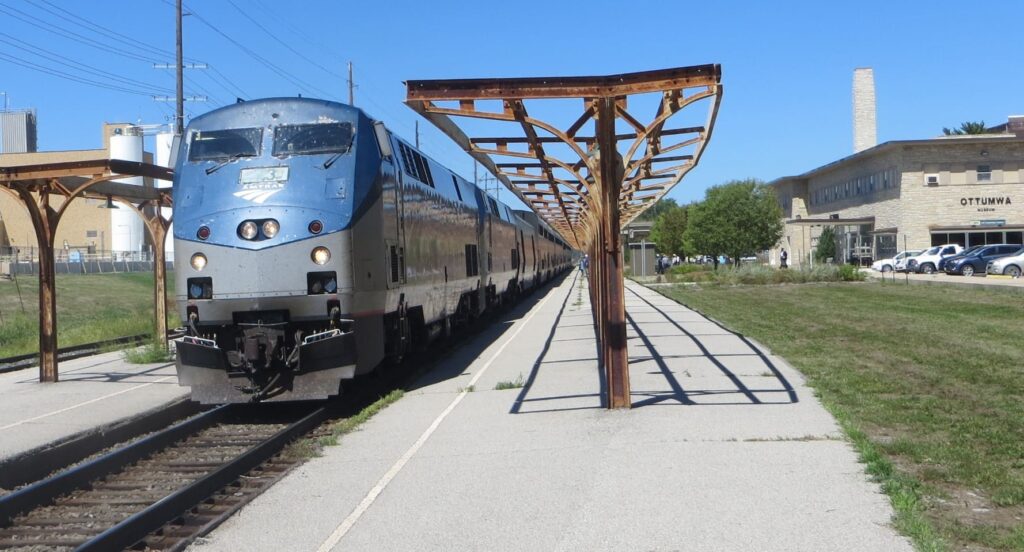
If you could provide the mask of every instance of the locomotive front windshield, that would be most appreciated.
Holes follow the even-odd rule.
[[[286,125],[275,128],[273,151],[273,156],[284,156],[300,154],[308,154],[347,153],[351,147],[353,139],[353,131],[351,123],[322,123],[318,124]]]
[[[218,160],[246,157],[256,157],[260,155],[262,143],[262,128],[245,128],[196,132],[192,137],[189,149],[189,161]]]

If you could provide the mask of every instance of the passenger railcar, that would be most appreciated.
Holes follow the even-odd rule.
[[[339,393],[341,381],[373,371],[386,357],[402,357],[416,343],[424,343],[515,298],[572,266],[571,250],[532,212],[516,212],[436,162],[355,107],[327,101],[299,98],[280,98],[242,102],[193,118],[177,148],[174,179],[176,298],[189,334],[176,342],[179,384],[191,387],[193,400],[209,403],[321,399]]]

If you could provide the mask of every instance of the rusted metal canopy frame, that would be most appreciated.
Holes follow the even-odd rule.
[[[577,77],[408,81],[406,103],[442,130],[532,208],[571,245],[590,254],[590,289],[601,348],[601,360],[607,376],[609,408],[629,408],[630,402],[624,304],[620,228],[656,202],[698,162],[712,133],[722,95],[720,65],[714,64],[608,76]],[[560,99],[582,98],[584,112],[565,130],[530,116],[523,100]],[[523,135],[502,137],[468,137],[450,118],[459,117],[518,123]],[[706,98],[710,102],[706,125],[699,127],[665,128],[670,118],[688,106]],[[661,99],[651,123],[643,123],[627,110],[630,95],[660,93]],[[545,151],[545,143],[566,145],[577,159],[563,160]],[[501,100],[502,112],[478,110],[477,100]],[[616,122],[620,120],[633,129],[632,133],[616,133]],[[577,135],[591,120],[594,124],[594,136]],[[530,161],[496,163],[493,158],[522,158]],[[665,136],[682,136],[681,141],[665,146]],[[458,107],[444,107],[437,102],[458,102]],[[560,178],[554,170],[561,169],[572,177]],[[508,146],[526,144],[526,152]],[[684,148],[692,148],[692,154],[680,154]],[[550,135],[541,137],[539,129]]]
[[[143,219],[154,244],[154,277],[155,339],[167,339],[165,241],[171,220],[162,216],[160,207],[168,207],[172,205],[171,189],[146,188],[109,181],[128,177],[139,176],[171,181],[173,173],[170,169],[151,164],[111,159],[26,165],[0,168],[0,188],[14,196],[25,206],[34,227],[39,249],[39,314],[40,382],[56,382],[59,378],[57,363],[57,334],[54,243],[58,224],[75,198],[111,199],[119,201],[139,215]],[[51,195],[63,195],[63,202],[56,208],[50,205]],[[146,213],[146,205],[153,206],[152,213]]]

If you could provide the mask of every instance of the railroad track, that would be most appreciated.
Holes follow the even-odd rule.
[[[59,348],[58,353],[58,360],[63,361],[94,355],[113,347],[125,345],[141,345],[151,338],[151,334],[140,334],[138,335],[120,337],[96,342]],[[0,358],[0,373],[15,371],[32,367],[38,365],[39,359],[39,353],[31,353],[22,355]],[[168,339],[175,339],[183,334],[178,331],[168,331]]]
[[[276,456],[290,441],[313,430],[330,415],[328,406],[304,404],[270,410],[244,405],[228,405],[217,408],[170,427],[134,443],[0,498],[0,549],[25,550],[118,550],[131,547],[153,550],[181,550],[197,536],[206,533],[303,459]]]
[[[316,436],[322,423],[358,413],[376,399],[427,372],[466,339],[482,331],[480,326],[470,329],[444,346],[432,349],[420,363],[405,363],[352,386],[342,400],[314,405],[307,403],[263,405],[227,405],[218,407],[0,498],[0,549],[37,552],[43,550],[109,551],[125,549],[179,551],[209,532],[285,475],[291,468],[304,462],[304,457],[279,454],[291,441],[303,436]]]

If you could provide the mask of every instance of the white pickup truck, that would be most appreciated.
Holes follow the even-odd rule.
[[[893,257],[879,260],[874,262],[871,268],[877,271],[885,273],[890,272],[894,270],[899,271],[905,271],[907,261],[910,258],[920,254],[922,250],[909,250],[902,251]]]
[[[907,270],[911,272],[929,274],[936,273],[940,259],[958,254],[963,251],[963,247],[957,244],[946,244],[927,249],[922,253],[908,260],[907,265]]]

